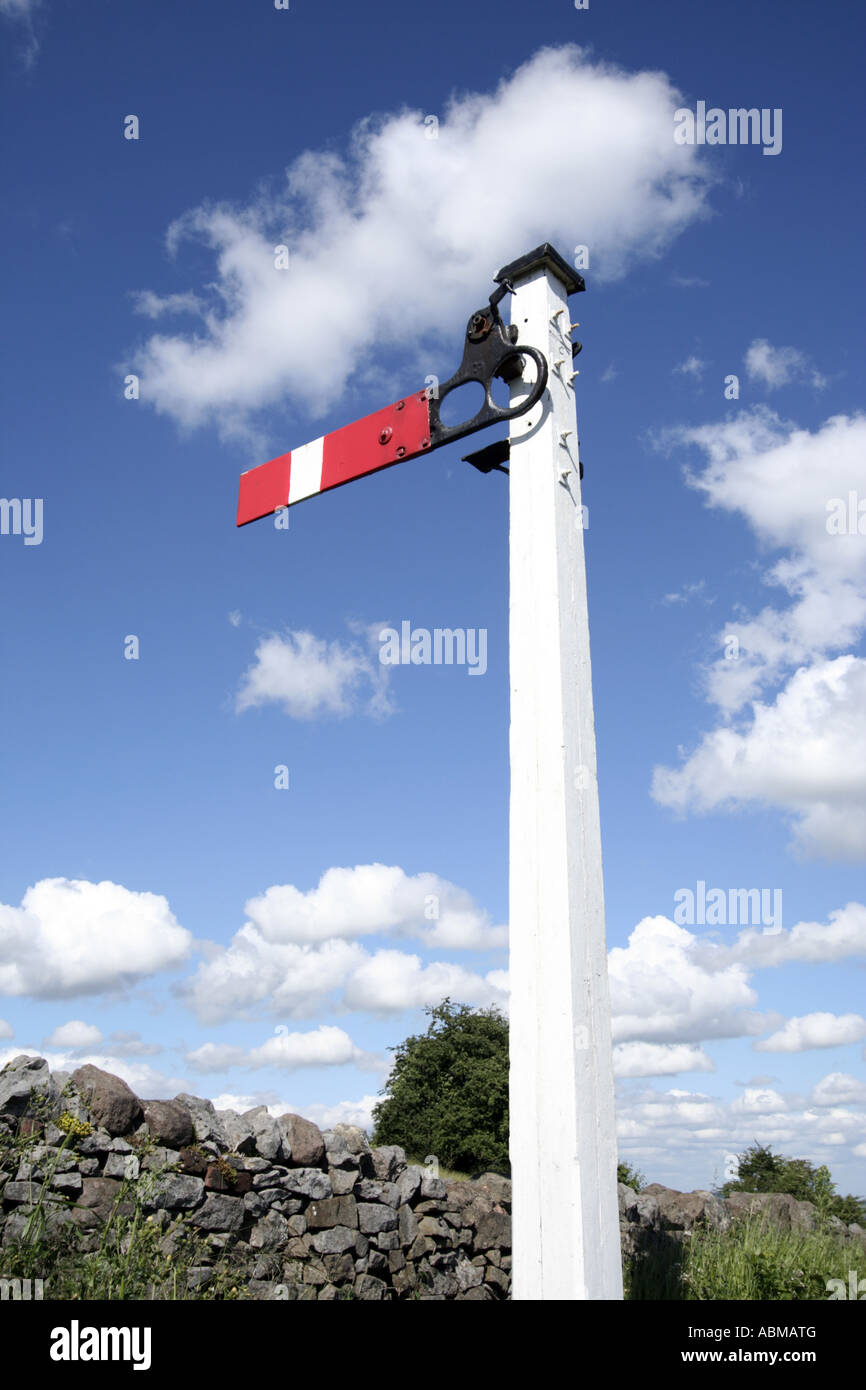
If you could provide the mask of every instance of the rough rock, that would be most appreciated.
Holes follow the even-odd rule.
[[[124,1135],[134,1130],[143,1118],[144,1113],[140,1100],[123,1080],[88,1063],[72,1073],[71,1080],[87,1107],[92,1123],[114,1136]]]
[[[193,1141],[194,1133],[192,1118],[188,1107],[179,1101],[152,1100],[144,1102],[144,1118],[147,1130],[154,1141],[172,1149],[179,1149]]]
[[[322,1167],[325,1161],[325,1145],[322,1133],[314,1123],[298,1115],[289,1112],[278,1117],[276,1122],[282,1134],[283,1140],[283,1150],[285,1161],[290,1162],[297,1167]]]

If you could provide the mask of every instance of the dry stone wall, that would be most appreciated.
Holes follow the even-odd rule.
[[[74,1239],[83,1256],[96,1249],[112,1211],[131,1212],[137,1204],[160,1232],[160,1251],[168,1256],[195,1248],[196,1263],[185,1266],[188,1290],[206,1287],[227,1267],[245,1295],[261,1299],[402,1299],[491,1301],[508,1298],[510,1287],[510,1182],[492,1173],[474,1182],[446,1182],[409,1163],[399,1146],[372,1148],[363,1130],[343,1124],[325,1132],[298,1114],[273,1117],[264,1106],[244,1112],[216,1111],[210,1101],[182,1093],[172,1101],[139,1099],[121,1079],[92,1066],[53,1075],[44,1059],[21,1055],[0,1071],[0,1241],[4,1246],[21,1239],[40,1199],[47,1233],[58,1240]]]

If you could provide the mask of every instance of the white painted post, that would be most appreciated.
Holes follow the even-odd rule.
[[[521,1300],[622,1299],[622,1279],[616,1182],[617,1161],[599,814],[577,430],[567,292],[576,280],[568,265],[548,246],[506,269],[515,289],[510,311],[521,342],[542,350],[550,365],[549,387],[536,408],[512,421],[510,439],[510,672],[511,691],[510,912],[510,1116],[513,1195],[513,1298]],[[526,396],[528,384],[512,384],[512,403]]]

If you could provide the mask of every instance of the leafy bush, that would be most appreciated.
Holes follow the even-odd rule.
[[[409,1152],[424,1156],[434,1153],[446,1167],[470,1172],[488,1168],[508,1173],[508,1022],[497,1008],[476,1011],[465,1005],[456,1005],[446,998],[440,1005],[424,1010],[431,1021],[426,1034],[411,1036],[393,1050],[397,1057],[384,1099],[374,1107],[375,1145],[399,1144]]]

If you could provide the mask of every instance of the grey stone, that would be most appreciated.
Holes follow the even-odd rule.
[[[283,1157],[282,1133],[278,1125],[265,1106],[257,1106],[245,1112],[241,1117],[253,1130],[257,1152],[264,1158],[270,1161],[280,1161]]]
[[[356,1231],[344,1226],[337,1226],[315,1232],[309,1237],[310,1247],[320,1254],[342,1254],[354,1247],[356,1239]]]
[[[254,1191],[244,1194],[242,1199],[245,1213],[249,1217],[253,1219],[258,1219],[266,1214],[268,1210],[268,1205],[260,1194]]]
[[[91,1133],[77,1142],[78,1152],[85,1156],[98,1155],[112,1151],[112,1138],[107,1130],[98,1127]]]
[[[440,1178],[422,1177],[421,1188],[421,1195],[422,1199],[427,1199],[440,1200],[447,1198],[447,1190],[445,1182]]]
[[[150,1193],[143,1196],[143,1205],[148,1208],[159,1209],[170,1211],[193,1210],[202,1204],[205,1192],[203,1180],[199,1177],[181,1174],[170,1173],[162,1176],[156,1180]]]
[[[143,1109],[139,1099],[122,1079],[87,1063],[72,1073],[71,1080],[87,1107],[92,1122],[114,1136],[123,1135],[133,1130],[143,1119]]]
[[[334,1196],[310,1203],[306,1213],[306,1223],[310,1230],[321,1229],[337,1226],[357,1228],[358,1223],[357,1206],[354,1196]]]
[[[415,1165],[411,1165],[402,1171],[396,1181],[396,1186],[399,1204],[401,1206],[413,1200],[420,1192],[422,1177],[422,1169]]]
[[[463,1256],[456,1262],[454,1273],[461,1292],[465,1292],[470,1288],[479,1286],[483,1281],[483,1271]]]
[[[332,1196],[332,1187],[328,1175],[320,1170],[312,1168],[299,1168],[290,1170],[283,1178],[282,1185],[288,1192],[317,1200]]]
[[[249,1242],[253,1248],[269,1250],[274,1250],[282,1246],[288,1237],[289,1231],[288,1224],[284,1217],[275,1211],[270,1211],[267,1215],[258,1220],[250,1233]]]
[[[244,1165],[244,1170],[255,1175],[271,1170],[272,1166],[269,1162],[259,1157],[254,1156],[245,1158]]]
[[[366,1301],[381,1301],[385,1299],[387,1294],[387,1286],[382,1280],[367,1274],[360,1274],[356,1279],[353,1287],[356,1298]]]
[[[325,1160],[325,1143],[321,1132],[315,1124],[301,1116],[287,1112],[276,1119],[283,1137],[283,1150],[285,1159],[300,1167],[321,1167]]]
[[[43,1058],[20,1054],[5,1065],[0,1072],[0,1114],[19,1117],[26,1114],[30,1106],[32,1096],[42,1095],[53,1113],[58,1113],[59,1090],[50,1073],[48,1062]]]
[[[144,1117],[148,1133],[157,1142],[174,1149],[178,1149],[192,1142],[195,1134],[191,1115],[187,1106],[180,1101],[152,1100],[144,1102]]]
[[[212,1281],[215,1276],[215,1272],[212,1267],[204,1266],[191,1266],[187,1272],[187,1289],[191,1291],[204,1287]]]
[[[285,1175],[285,1170],[279,1169],[273,1167],[269,1167],[264,1171],[257,1172],[253,1176],[252,1186],[255,1191],[263,1191],[268,1188],[282,1188],[282,1180]]]
[[[58,1173],[51,1179],[51,1186],[63,1195],[75,1198],[79,1196],[82,1190],[83,1183],[82,1176],[77,1170],[72,1172]]]
[[[815,1229],[818,1223],[817,1209],[812,1203],[798,1200],[788,1194],[734,1192],[727,1199],[728,1213],[735,1219],[750,1217],[761,1219],[780,1228],[801,1231],[810,1231]]]
[[[140,1163],[139,1158],[133,1153],[127,1154],[111,1152],[107,1157],[103,1171],[104,1177],[131,1180],[135,1180],[139,1177]]]
[[[328,1171],[334,1195],[345,1195],[351,1193],[359,1179],[358,1170],[351,1168],[345,1169],[330,1167]]]
[[[256,1145],[256,1140],[253,1128],[249,1121],[232,1111],[216,1111],[216,1117],[222,1126],[230,1150],[243,1155],[255,1155]]]
[[[42,1182],[37,1182],[12,1180],[7,1182],[2,1192],[3,1199],[6,1203],[33,1205],[37,1203],[42,1192]],[[60,1193],[52,1193],[49,1188],[44,1194],[43,1200],[61,1201]]]
[[[399,1175],[406,1167],[406,1154],[402,1147],[395,1145],[390,1145],[373,1149],[371,1154],[374,1172],[377,1179],[390,1182],[396,1180]]]
[[[357,1207],[359,1226],[361,1231],[366,1234],[375,1234],[379,1232],[396,1229],[398,1225],[398,1217],[396,1211],[388,1207],[381,1206],[375,1203],[358,1203]]]
[[[487,1214],[479,1223],[475,1240],[475,1247],[478,1252],[495,1247],[502,1249],[511,1249],[511,1219],[507,1214],[493,1211]]]
[[[155,1172],[177,1162],[178,1154],[170,1149],[162,1146],[158,1146],[141,1157],[141,1168],[145,1171]]]
[[[218,1150],[224,1151],[230,1148],[223,1126],[217,1115],[212,1102],[180,1092],[174,1099],[184,1105],[190,1114],[196,1140],[201,1144],[209,1141],[216,1144]]]
[[[208,1193],[204,1204],[197,1209],[190,1218],[191,1224],[202,1230],[219,1232],[236,1231],[242,1226],[244,1218],[243,1199],[219,1194]]]
[[[355,1275],[355,1263],[349,1251],[339,1254],[323,1253],[322,1260],[328,1276],[332,1283],[337,1285],[353,1280]]]
[[[380,1232],[375,1238],[375,1242],[378,1248],[383,1251],[391,1251],[399,1249],[400,1245],[400,1239],[398,1230]]]
[[[409,1205],[405,1205],[399,1209],[398,1226],[400,1237],[402,1244],[408,1246],[414,1241],[418,1233],[418,1221]]]

